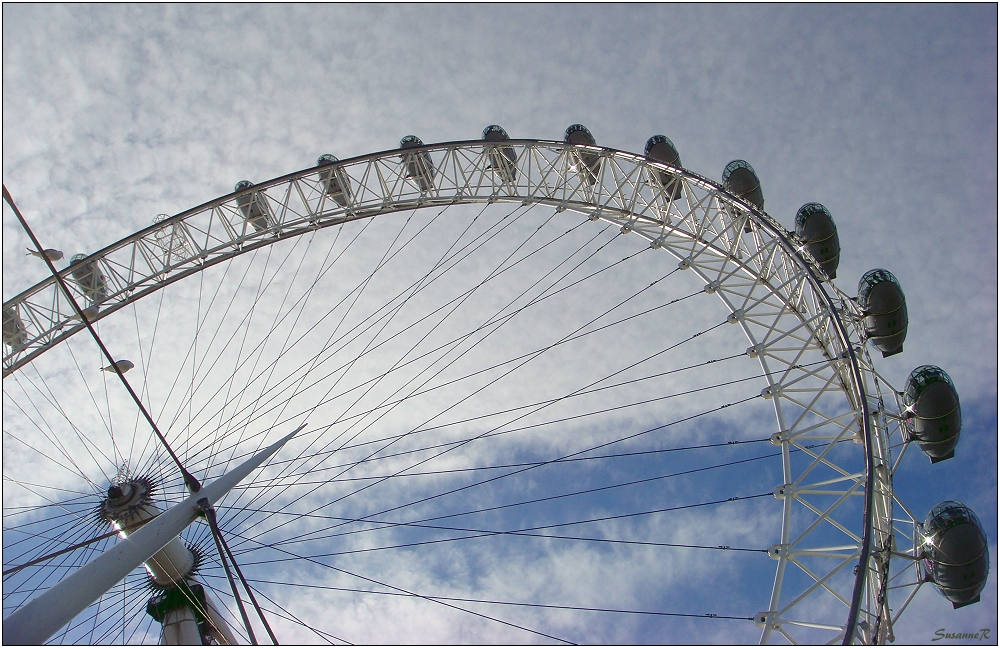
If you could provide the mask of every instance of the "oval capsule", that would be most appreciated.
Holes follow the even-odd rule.
[[[516,178],[516,166],[517,156],[512,146],[494,145],[488,148],[489,164],[487,168],[493,170],[504,182],[514,182]],[[511,140],[506,131],[500,126],[495,124],[486,127],[483,132],[482,139],[487,142],[495,143]]]
[[[644,150],[644,154],[649,159],[679,168],[682,164],[678,151],[670,139],[663,135],[654,135],[647,140]],[[655,170],[650,173],[652,181],[666,188],[669,187],[669,198],[674,199],[681,198],[681,184],[674,175],[665,171]]]
[[[573,150],[571,168],[579,173],[581,177],[591,186],[595,185],[599,177],[600,171],[600,156],[595,153]],[[564,142],[571,145],[596,146],[596,140],[587,127],[581,124],[573,124],[566,129],[564,136]]]
[[[426,192],[433,188],[433,179],[437,172],[429,153],[425,151],[407,153],[403,154],[404,177],[417,186],[421,193]],[[402,138],[400,142],[400,149],[407,149],[420,147],[424,145],[421,139],[412,134]]]
[[[764,199],[759,180],[752,166],[744,160],[734,160],[727,164],[723,172],[722,181],[727,191],[745,200],[759,209],[763,209]]]
[[[805,248],[813,257],[829,279],[835,279],[840,259],[840,244],[837,229],[831,214],[821,203],[807,203],[801,207],[796,214],[795,221],[795,235],[804,244]]]
[[[257,232],[267,229],[271,226],[270,212],[265,198],[256,192],[242,194],[237,197],[237,205],[245,221],[253,227]],[[241,192],[253,186],[252,182],[248,180],[241,180],[235,185],[234,192]]]
[[[71,273],[75,282],[92,303],[98,303],[106,299],[106,283],[105,278],[98,268],[95,261],[83,262],[87,255],[77,254],[71,257]]]
[[[325,193],[342,207],[346,207],[352,199],[350,181],[342,167],[336,164],[340,160],[331,154],[322,154],[317,161],[317,166],[321,168],[319,175],[319,179]]]
[[[986,535],[978,518],[973,511],[959,502],[945,501],[932,508],[922,526],[924,558],[923,563],[926,575],[937,587],[940,593],[957,608],[979,602],[981,593],[986,583],[989,572],[989,555]]]
[[[923,365],[913,370],[907,380],[902,400],[907,418],[907,426],[922,452],[928,456],[933,464],[954,456],[962,425],[960,403],[957,391],[951,379],[945,371],[933,365]]]
[[[892,273],[884,269],[873,269],[865,273],[859,283],[857,300],[862,313],[866,338],[886,357],[902,352],[908,326],[908,317],[904,294],[898,281]]]
[[[3,308],[2,330],[3,342],[10,347],[14,351],[19,351],[23,349],[27,342],[27,336],[25,327],[18,313],[13,308],[7,307]]]

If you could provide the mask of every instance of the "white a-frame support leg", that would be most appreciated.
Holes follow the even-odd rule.
[[[284,444],[302,429],[304,425],[269,447],[262,450],[233,470],[219,477],[186,499],[158,516],[102,554],[74,572],[3,620],[3,638],[5,644],[41,644],[130,573],[158,552],[195,520],[201,510],[197,502],[205,497],[213,505],[251,472],[280,449]]]

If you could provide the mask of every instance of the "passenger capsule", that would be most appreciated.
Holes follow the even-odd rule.
[[[350,180],[342,167],[335,164],[340,161],[332,154],[322,154],[317,161],[317,166],[321,167],[319,178],[326,194],[342,207],[346,207],[352,199]]]
[[[680,168],[682,163],[678,152],[670,139],[663,135],[654,135],[646,142],[644,153],[647,158],[672,166]],[[658,170],[651,173],[652,179],[661,186],[666,187],[674,183],[670,196],[671,200],[681,198],[681,184],[674,175],[667,172]]]
[[[268,229],[271,225],[270,211],[265,198],[257,192],[243,194],[237,197],[237,204],[245,221],[253,227],[258,232]],[[252,182],[248,180],[242,180],[235,185],[234,192],[241,192],[253,186]]]
[[[930,459],[933,464],[954,456],[962,425],[960,403],[956,388],[947,373],[938,367],[930,365],[924,365],[913,370],[907,380],[902,399],[908,428],[921,449]]]
[[[25,328],[21,319],[16,311],[8,306],[3,308],[2,330],[3,342],[14,351],[19,351],[23,349],[27,342],[27,336]]]
[[[92,303],[98,303],[106,299],[106,279],[98,269],[96,261],[83,262],[87,257],[83,254],[75,254],[71,259],[71,274],[78,286]]]
[[[500,145],[489,147],[488,152],[490,162],[488,168],[494,171],[504,182],[514,182],[516,178],[516,164],[517,158],[513,147]],[[483,140],[487,142],[502,142],[510,139],[505,130],[498,125],[490,125],[483,130]]]
[[[726,165],[722,177],[723,184],[727,191],[745,200],[759,209],[763,209],[764,199],[759,179],[751,165],[743,160],[734,160]]]
[[[874,269],[865,273],[859,283],[858,292],[858,304],[862,312],[864,327],[867,339],[886,357],[902,352],[908,324],[908,317],[904,294],[898,281],[891,272],[883,269]]]
[[[433,182],[437,171],[428,151],[407,153],[403,154],[403,160],[405,177],[416,185],[421,192],[426,192],[433,188]],[[407,149],[420,147],[424,145],[421,139],[413,135],[408,135],[400,140],[400,149]]]
[[[574,161],[570,167],[579,173],[588,184],[592,186],[597,182],[600,171],[600,156],[595,153],[576,151],[572,153]],[[566,129],[563,142],[574,145],[596,146],[596,141],[590,131],[583,124],[573,124]]]
[[[840,247],[839,238],[836,226],[830,213],[824,206],[818,203],[807,203],[798,210],[795,219],[795,234],[830,279],[835,279],[840,259]]]
[[[962,504],[954,501],[945,501],[932,508],[923,524],[924,569],[928,579],[934,582],[941,594],[957,608],[979,602],[989,574],[989,557],[987,539],[981,524],[975,513]]]

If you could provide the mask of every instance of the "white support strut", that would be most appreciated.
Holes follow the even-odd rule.
[[[116,584],[159,551],[197,518],[200,511],[197,501],[206,498],[214,505],[237,484],[276,452],[303,428],[304,424],[282,439],[262,450],[233,470],[221,476],[158,516],[102,554],[59,582],[3,620],[3,640],[5,644],[24,645],[35,645],[43,643]]]

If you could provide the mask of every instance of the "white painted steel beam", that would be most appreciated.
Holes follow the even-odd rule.
[[[43,643],[116,584],[159,551],[196,519],[200,510],[197,501],[207,497],[213,505],[303,428],[305,423],[293,432],[253,456],[235,469],[223,475],[144,525],[144,526],[13,613],[3,621],[3,644],[34,645]]]

